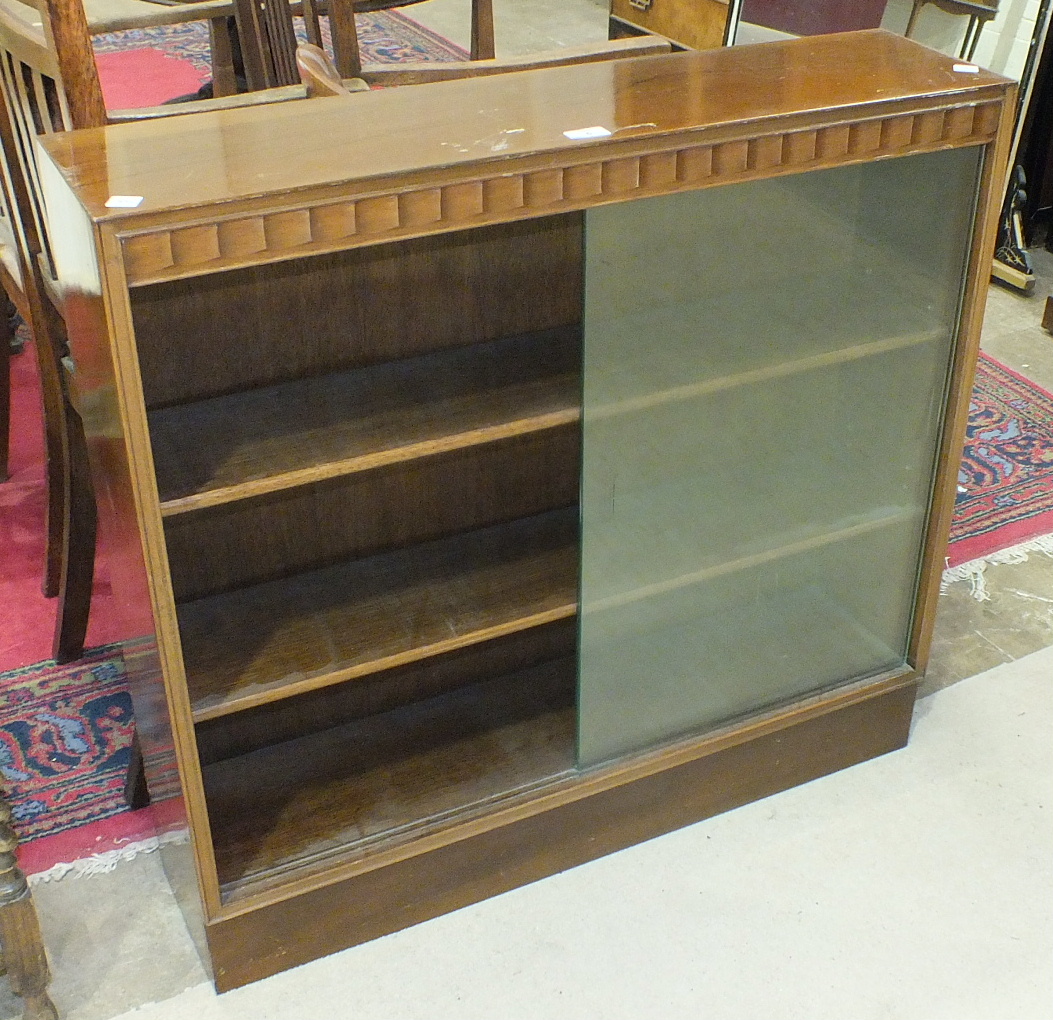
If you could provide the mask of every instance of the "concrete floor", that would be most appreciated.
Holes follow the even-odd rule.
[[[963,580],[948,586],[938,604],[931,659],[922,693],[927,693],[1053,644],[1053,560],[1041,553],[1032,553],[1024,563],[988,565],[984,575],[990,599],[981,603],[973,597],[970,584]],[[1053,254],[1038,248],[1031,253],[1037,279],[1034,295],[1029,297],[998,284],[992,284],[988,298],[981,342],[982,350],[1053,393],[1053,337],[1040,326],[1046,297],[1053,291]]]
[[[635,1017],[647,1015],[756,1019],[1047,1020],[1053,1015],[1053,903],[1049,681],[1053,665],[1053,647],[1053,561],[1034,555],[1027,563],[988,568],[989,602],[976,602],[966,583],[953,584],[939,602],[932,662],[908,749],[464,910],[219,998],[213,994],[154,853],[123,864],[109,874],[38,885],[34,891],[55,973],[53,997],[67,1020],[106,1020],[129,1013],[139,1020],[332,1017]],[[1053,257],[1037,253],[1040,280],[1034,299],[992,288],[982,344],[991,354],[1053,391],[1053,339],[1037,326],[1053,281]],[[587,0],[495,0],[499,53],[535,51],[606,37],[606,7]],[[415,18],[464,45],[467,40],[466,0],[434,0],[413,9]],[[20,1005],[0,980],[0,1020],[20,1016]]]

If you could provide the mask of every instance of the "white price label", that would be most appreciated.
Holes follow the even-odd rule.
[[[613,131],[601,126],[593,126],[591,127],[583,128],[564,131],[563,133],[568,139],[575,140],[580,140],[606,137],[611,135]]]

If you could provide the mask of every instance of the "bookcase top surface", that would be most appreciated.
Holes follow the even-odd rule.
[[[509,167],[563,165],[585,156],[631,153],[670,136],[718,137],[778,130],[785,124],[853,122],[904,104],[921,110],[996,97],[1010,84],[1006,78],[961,63],[893,34],[875,30],[700,52],[619,60],[388,89],[323,100],[306,100],[144,121],[50,136],[41,143],[92,219],[158,223],[158,217],[178,219],[181,211],[255,201],[299,191],[332,189],[333,196],[391,189],[393,184],[443,183]],[[111,196],[142,198],[133,208],[107,208]]]

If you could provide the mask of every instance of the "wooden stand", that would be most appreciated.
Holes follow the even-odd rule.
[[[13,992],[24,1000],[23,1020],[58,1020],[58,1014],[47,992],[50,981],[50,973],[34,904],[24,875],[18,865],[16,856],[17,838],[10,825],[11,811],[6,799],[0,795],[0,973],[7,973]]]
[[[126,632],[148,636],[126,656],[153,806],[162,827],[189,830],[196,879],[187,917],[202,911],[217,988],[229,989],[904,745],[917,678],[925,663],[966,415],[1006,140],[1003,104],[1012,84],[989,73],[955,76],[947,59],[883,32],[630,60],[367,93],[289,109],[248,110],[56,136],[43,142],[50,207],[66,214],[56,258],[65,285],[80,407],[90,436]],[[691,305],[695,277],[661,272],[689,259],[726,257],[727,221],[714,242],[683,223],[712,223],[699,201],[773,178],[880,163],[892,170],[949,154],[962,182],[944,255],[950,300],[902,300],[946,309],[934,327],[869,326],[861,336],[815,327],[821,349],[763,350],[753,330],[721,349],[748,362],[671,379],[613,403],[593,395],[600,375],[633,384],[658,368],[659,333],[622,331],[625,353],[607,361],[614,332],[600,321],[633,293],[625,315],[677,313],[691,339],[671,346],[690,357],[708,352],[717,304]],[[764,407],[801,380],[843,379],[899,353],[903,388],[862,425],[861,450],[878,423],[924,440],[912,458],[916,503],[889,511],[881,494],[831,521],[797,513],[794,484],[783,487],[775,537],[752,532],[729,554],[718,550],[721,520],[744,521],[759,501],[743,499],[719,520],[673,499],[706,563],[683,566],[650,512],[613,546],[615,567],[645,548],[644,568],[668,559],[671,573],[609,594],[596,581],[606,497],[594,489],[605,458],[596,425],[653,408],[709,408],[708,395],[765,393]],[[647,613],[711,580],[752,576],[775,579],[748,599],[721,594],[687,623],[688,635],[742,609],[764,611],[738,645],[783,663],[775,622],[804,650],[840,646],[829,675],[758,666],[731,683],[721,709],[706,702],[720,679],[687,657],[684,711],[656,712],[668,677],[656,669],[627,677],[626,713],[656,736],[596,724],[620,698],[582,685],[609,677],[595,623],[619,619],[613,641],[648,633]],[[849,620],[854,594],[784,612],[779,579],[857,541],[903,533],[896,556],[877,563],[898,647],[887,653]],[[870,305],[888,306],[885,206],[901,197],[887,194],[859,258],[870,267]],[[927,432],[911,418],[912,360],[932,351],[936,406],[920,391]],[[818,238],[822,204],[785,190],[762,191]],[[794,293],[802,282],[802,250],[768,248],[765,261]],[[698,425],[637,438],[662,466]],[[834,389],[819,399],[859,408],[865,392]],[[133,209],[106,205],[110,195],[141,196]],[[768,484],[763,435],[751,455]],[[775,293],[752,294],[761,322]],[[627,244],[650,238],[667,260]]]

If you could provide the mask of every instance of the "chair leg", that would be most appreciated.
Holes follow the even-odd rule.
[[[24,874],[18,866],[16,854],[17,838],[10,825],[11,811],[6,799],[0,796],[0,946],[3,950],[3,964],[7,970],[12,991],[23,1000],[23,1020],[58,1020],[58,1013],[47,992],[50,981],[50,972],[35,907]]]
[[[11,326],[11,318],[0,308],[0,481],[5,481],[9,475],[11,375],[11,359],[15,334]]]
[[[495,44],[492,0],[472,0],[471,17],[471,30],[470,59],[475,60],[495,58]]]
[[[65,487],[68,497],[64,511],[64,535],[65,545],[60,582],[53,655],[57,663],[72,661],[82,656],[89,615],[93,582],[97,532],[97,508],[82,421],[76,411],[67,404],[66,413],[68,440],[68,471]]]
[[[333,50],[333,61],[341,77],[345,79],[359,77],[362,72],[362,64],[354,12],[352,4],[333,1],[327,5],[331,39]],[[318,22],[318,5],[315,0],[306,0],[304,6],[307,22]],[[320,36],[316,45],[321,46]]]
[[[128,807],[134,810],[144,808],[150,804],[150,796],[146,782],[143,758],[138,732],[134,732],[132,741],[130,761],[125,783],[124,798]]]
[[[68,499],[67,484],[69,473],[69,442],[66,418],[66,399],[64,395],[59,353],[48,336],[33,336],[40,378],[45,438],[47,499],[46,508],[46,546],[42,590],[47,598],[59,595],[65,547],[64,524]]]
[[[236,30],[232,18],[223,17],[210,19],[209,24],[210,46],[212,69],[213,97],[221,97],[237,94],[237,76],[235,64],[234,45]]]

